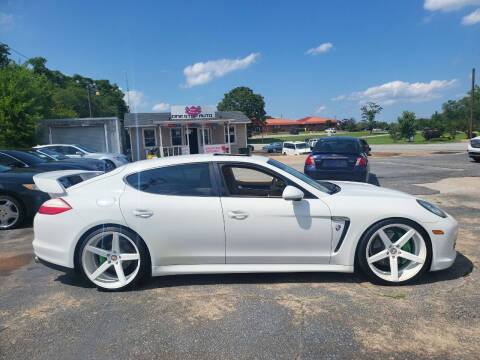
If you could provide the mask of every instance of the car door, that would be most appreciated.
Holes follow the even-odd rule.
[[[120,207],[127,224],[139,234],[147,243],[151,252],[153,265],[217,264],[225,263],[225,238],[222,209],[216,186],[212,180],[212,171],[210,163],[191,163],[167,166],[145,170],[125,176],[125,181],[127,185],[123,194],[120,199]]]
[[[306,192],[303,201],[287,201],[282,198],[283,189],[288,185],[298,185],[271,170],[259,165],[249,164],[232,164],[226,163],[218,165],[218,174],[222,189],[221,199],[225,224],[226,244],[226,263],[235,264],[275,264],[327,264],[330,258],[331,240],[332,235],[330,211],[323,201]]]

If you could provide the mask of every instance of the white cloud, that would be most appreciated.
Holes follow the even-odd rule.
[[[433,80],[428,83],[417,82],[415,83],[411,83],[400,81],[394,81],[366,89],[365,91],[355,92],[350,95],[348,99],[357,100],[361,103],[368,101],[372,101],[387,105],[400,101],[407,102],[425,102],[440,97],[443,90],[450,88],[456,85],[458,81],[455,79],[450,80]]]
[[[346,95],[342,94],[340,95],[339,95],[330,99],[332,101],[338,101],[342,100],[346,98]]]
[[[326,106],[324,105],[323,105],[318,108],[317,109],[315,112],[317,113],[321,113],[325,111],[326,110]]]
[[[153,111],[160,112],[164,112],[170,109],[170,104],[166,103],[158,103],[160,104],[155,104],[152,108]]]
[[[307,50],[306,54],[309,55],[316,55],[321,53],[328,52],[332,47],[333,49],[333,44],[329,42],[325,43],[324,43],[314,48]]]
[[[131,111],[136,111],[142,108],[147,105],[146,104],[144,100],[144,96],[143,92],[135,90],[129,90],[127,95],[127,91],[126,93],[125,91],[124,100],[126,103],[127,101]]]
[[[461,23],[464,25],[472,25],[476,24],[480,22],[480,8],[478,9],[477,9],[471,13],[463,17]]]
[[[425,0],[424,4],[424,8],[431,11],[435,11],[440,10],[446,12],[458,10],[464,7],[474,5],[480,5],[480,0]]]
[[[210,82],[215,78],[223,76],[230,72],[241,69],[244,69],[253,64],[260,53],[251,53],[251,54],[242,59],[222,59],[213,61],[201,62],[188,66],[183,70],[186,80],[185,87],[191,87],[204,84]]]

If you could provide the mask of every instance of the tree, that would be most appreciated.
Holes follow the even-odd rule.
[[[353,117],[351,118],[347,118],[340,120],[338,126],[341,130],[350,131],[355,131],[356,129],[356,121]]]
[[[462,130],[466,130],[467,126],[467,107],[460,101],[449,100],[442,105],[443,115],[446,131],[448,131],[452,139],[455,139],[457,131]]]
[[[52,104],[51,93],[51,86],[45,76],[36,74],[31,71],[25,66],[21,66],[14,63],[11,63],[0,68],[0,147],[28,147],[34,144],[35,136],[36,120],[44,117],[47,115]]]
[[[405,138],[409,139],[415,135],[416,131],[415,112],[403,111],[402,116],[398,118],[398,124],[400,135],[404,138]]]
[[[376,115],[380,113],[383,109],[380,105],[373,102],[368,102],[367,104],[361,107],[362,116],[363,122],[364,120],[367,124],[367,128],[370,132],[370,134],[371,134],[376,125],[375,119]]]
[[[8,57],[10,54],[9,48],[8,45],[0,43],[0,67],[3,67],[9,64],[10,60]]]
[[[265,124],[265,114],[266,116],[264,98],[259,94],[255,94],[249,87],[238,87],[231,90],[229,93],[225,94],[221,102],[217,106],[218,111],[240,111],[246,115],[250,119],[254,119],[249,126],[250,131],[254,127],[259,127],[263,128]]]
[[[399,140],[401,136],[401,135],[398,123],[391,123],[388,130],[389,134],[393,140],[395,142]]]

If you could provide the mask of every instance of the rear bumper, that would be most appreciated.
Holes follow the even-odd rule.
[[[355,168],[351,170],[342,170],[338,169],[326,170],[321,170],[317,169],[313,166],[305,166],[304,173],[308,176],[316,180],[339,180],[348,181],[367,182],[369,175],[369,171],[367,167]]]

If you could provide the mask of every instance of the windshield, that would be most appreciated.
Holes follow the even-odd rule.
[[[300,172],[278,161],[272,159],[268,159],[267,163],[276,167],[286,172],[304,182],[318,190],[328,194],[332,194],[339,191],[339,186],[338,189],[331,186],[329,182],[324,182],[320,183],[314,180]]]
[[[359,149],[358,141],[353,139],[319,139],[313,149],[313,153],[330,153],[351,154],[355,154],[360,152]]]
[[[63,160],[68,159],[67,157],[62,154],[52,150],[45,148],[43,148],[40,150],[35,151],[36,153],[44,158],[47,158],[47,156],[55,159],[56,160]]]
[[[76,144],[75,146],[80,149],[88,153],[94,153],[98,151],[93,150],[82,145],[80,145]]]

